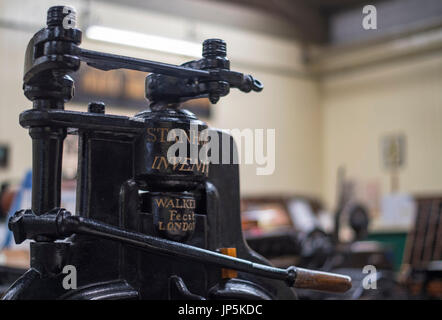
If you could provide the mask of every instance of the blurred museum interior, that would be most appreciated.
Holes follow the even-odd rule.
[[[214,105],[204,98],[189,104],[189,108],[212,127],[224,129],[275,129],[274,172],[267,175],[256,174],[259,163],[240,164],[241,211],[244,235],[250,246],[278,266],[297,265],[351,275],[358,283],[344,298],[442,298],[442,292],[442,103],[442,2],[437,0],[294,0],[105,0],[1,0],[0,5],[0,171],[1,194],[0,262],[8,276],[0,277],[2,293],[28,265],[28,243],[16,246],[7,227],[7,217],[17,210],[31,206],[32,142],[27,131],[19,125],[19,114],[33,105],[23,94],[23,68],[26,46],[34,33],[45,26],[47,7],[60,4],[74,7],[77,12],[77,25],[83,32],[83,48],[175,64],[200,58],[201,44],[207,38],[221,38],[227,43],[227,53],[232,69],[254,76],[264,84],[263,92],[245,94],[234,90]],[[101,100],[106,104],[106,113],[130,116],[149,107],[144,95],[144,74],[125,70],[99,71],[82,67],[76,79],[76,96],[65,108],[85,112],[89,101]],[[75,136],[68,136],[64,144],[63,159],[62,206],[75,212],[78,145]],[[378,277],[385,283],[382,292],[360,289],[365,265],[373,265],[384,272]],[[299,296],[310,299],[326,297],[307,292]]]

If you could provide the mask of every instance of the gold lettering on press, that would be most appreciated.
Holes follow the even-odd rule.
[[[161,221],[160,221],[158,225],[158,229],[164,231],[193,231],[195,226],[195,222],[173,222],[171,221],[166,224]]]
[[[187,143],[197,145],[202,145],[207,143],[207,137],[203,136],[200,137],[199,132],[195,130],[192,130],[189,132],[186,131],[185,138],[183,136],[177,135],[175,131],[172,130],[175,128],[155,128],[151,127],[147,129],[147,142],[158,142],[165,143],[180,142],[182,143],[187,141]],[[173,137],[176,141],[167,141],[168,134],[171,129]]]
[[[163,156],[155,156],[151,167],[152,169],[161,170],[166,170],[170,168],[175,171],[184,172],[194,172],[192,171],[200,172],[208,176],[209,167],[207,163],[200,162],[196,163],[191,163],[191,158],[187,157],[186,156],[185,161],[181,161],[176,159],[175,163],[169,163],[167,157]]]
[[[195,200],[193,199],[182,199],[160,198],[155,200],[156,203],[159,208],[163,208],[170,209],[168,208],[179,209],[195,209]],[[175,214],[177,210],[170,210],[171,214]]]
[[[194,212],[182,214],[178,214],[176,210],[169,210],[170,215],[168,222],[160,221],[159,220],[158,227],[159,230],[170,231],[193,231],[195,227],[195,221]]]
[[[158,226],[159,230],[176,232],[179,231],[193,231],[195,227],[195,215],[194,211],[196,204],[194,199],[172,198],[165,197],[155,199],[156,207],[168,209],[169,213],[169,217],[168,221],[159,221]],[[186,212],[179,211],[176,209],[188,209],[184,211]]]

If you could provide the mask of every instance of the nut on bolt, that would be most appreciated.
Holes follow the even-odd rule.
[[[98,102],[92,102],[88,104],[88,112],[92,113],[103,114],[105,113],[105,103],[100,101],[96,101]]]
[[[48,9],[47,14],[47,27],[64,26],[63,23],[67,23],[68,26],[72,28],[76,26],[76,13],[75,9],[69,6],[53,6]],[[68,20],[65,20],[67,16]]]

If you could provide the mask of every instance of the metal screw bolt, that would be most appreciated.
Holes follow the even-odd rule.
[[[72,27],[75,27],[76,21],[76,12],[74,8],[67,6],[53,6],[48,9],[47,14],[47,25],[48,27],[53,26],[63,26],[63,22],[66,16],[70,15],[69,19],[72,21],[70,24]]]
[[[105,113],[105,103],[100,101],[96,101],[98,102],[92,102],[88,104],[88,112],[92,113],[103,114]]]
[[[226,57],[226,42],[221,39],[208,39],[203,42],[203,48],[202,55],[204,58],[217,57]]]

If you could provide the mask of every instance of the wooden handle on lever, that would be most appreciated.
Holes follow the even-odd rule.
[[[294,282],[293,287],[306,289],[326,291],[333,292],[344,292],[350,289],[352,285],[351,282],[351,278],[348,276],[324,272],[310,270],[297,267],[296,270],[296,277]]]

